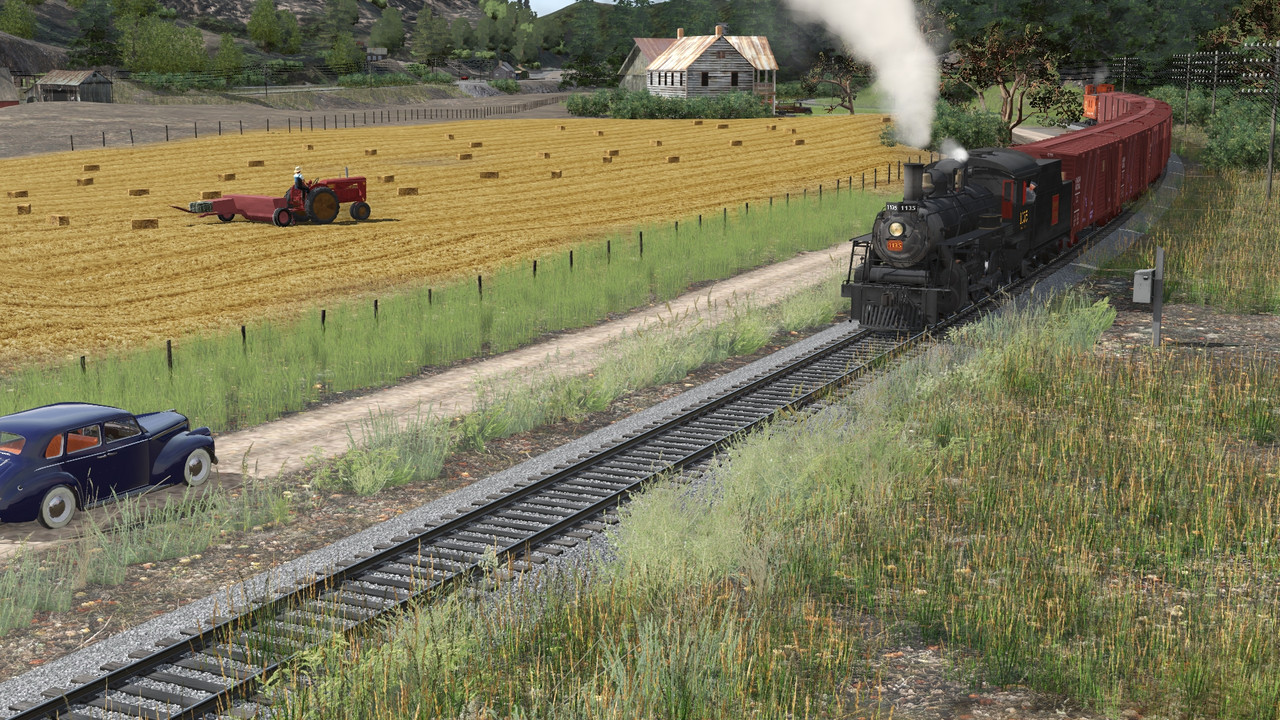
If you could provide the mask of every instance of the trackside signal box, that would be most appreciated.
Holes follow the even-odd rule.
[[[1134,272],[1132,300],[1134,303],[1149,304],[1152,302],[1152,292],[1155,269],[1141,269]]]

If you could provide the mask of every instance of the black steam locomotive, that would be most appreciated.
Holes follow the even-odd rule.
[[[967,159],[949,158],[926,165],[911,163],[903,165],[904,193],[902,202],[891,202],[878,214],[868,240],[855,240],[848,279],[842,284],[842,295],[851,299],[851,318],[872,329],[913,331],[927,327],[1016,278],[1024,276],[1060,251],[1071,238],[1072,183],[1064,180],[1059,159],[1038,159],[1012,149],[980,149],[969,152]]]

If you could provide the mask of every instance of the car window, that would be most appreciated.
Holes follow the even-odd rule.
[[[46,448],[45,455],[45,459],[53,459],[61,456],[63,452],[63,436],[60,434],[53,437]]]
[[[101,435],[99,426],[95,424],[71,431],[67,435],[67,453],[74,453],[94,448],[101,444]]]
[[[141,434],[141,430],[136,421],[132,418],[122,418],[122,419],[110,421],[103,424],[103,434],[104,442],[111,442],[136,436]]]
[[[10,453],[16,455],[20,453],[25,443],[25,437],[6,431],[0,431],[0,452]]]

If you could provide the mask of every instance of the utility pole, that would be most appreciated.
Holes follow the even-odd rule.
[[[1249,65],[1262,65],[1265,72],[1244,74],[1243,79],[1257,81],[1258,87],[1246,88],[1243,92],[1247,94],[1269,94],[1271,98],[1270,131],[1268,150],[1266,190],[1266,199],[1269,205],[1272,195],[1277,106],[1277,100],[1280,95],[1280,40],[1273,45],[1251,44],[1242,47],[1267,49],[1269,57],[1257,58],[1244,58],[1243,62]]]

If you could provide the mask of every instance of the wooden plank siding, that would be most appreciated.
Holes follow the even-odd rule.
[[[735,91],[756,92],[756,68],[723,37],[719,37],[704,52],[689,65],[687,71],[651,72],[648,81],[648,89],[651,94],[667,97],[691,98],[715,96]],[[733,86],[733,75],[737,72],[737,85]],[[706,73],[707,85],[702,84],[703,73]]]

